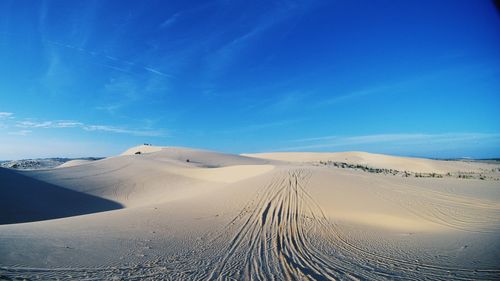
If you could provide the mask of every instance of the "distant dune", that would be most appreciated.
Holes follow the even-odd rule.
[[[7,168],[19,170],[33,170],[50,169],[63,166],[63,167],[80,164],[85,162],[98,160],[103,158],[90,157],[86,158],[79,158],[75,159],[65,158],[51,158],[33,159],[11,160],[4,161],[0,161],[0,168]]]
[[[362,152],[349,152],[327,153],[293,152],[284,152],[282,153],[272,153],[248,154],[247,156],[291,162],[307,162],[330,161],[343,162],[355,164],[366,165],[372,167],[424,173],[442,173],[464,171],[480,172],[491,167],[491,166],[472,162],[435,160],[419,158],[400,157]]]
[[[69,161],[64,163],[58,166],[57,167],[57,168],[61,168],[70,167],[76,166],[89,163],[95,160],[71,160]]]
[[[131,148],[120,155],[96,161],[77,160],[67,162],[54,169],[23,171],[0,168],[0,279],[24,278],[28,279],[105,280],[119,279],[142,280],[419,280],[425,279],[454,280],[494,280],[500,276],[500,164],[398,157],[360,152],[324,153],[273,153],[236,155],[186,148],[143,145]]]

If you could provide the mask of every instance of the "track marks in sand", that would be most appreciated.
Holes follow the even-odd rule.
[[[196,246],[180,249],[176,256],[145,256],[143,261],[138,261],[134,264],[97,268],[61,268],[43,269],[20,267],[0,267],[0,278],[21,277],[32,279],[52,279],[111,280],[115,279],[138,280],[421,280],[425,279],[438,280],[496,280],[500,274],[500,269],[479,269],[457,268],[434,264],[421,260],[405,260],[391,255],[391,250],[377,252],[352,239],[342,227],[329,219],[310,193],[308,184],[314,170],[304,169],[276,170],[270,183],[258,190],[256,194],[228,224],[216,233],[210,232],[192,242]],[[130,255],[140,253],[133,251]]]
[[[357,275],[349,274],[340,267],[336,267],[329,263],[329,257],[310,243],[307,233],[316,230],[321,227],[327,227],[328,223],[321,209],[308,192],[305,187],[311,175],[308,170],[290,170],[277,175],[269,186],[263,190],[253,204],[253,208],[248,206],[243,210],[250,210],[245,219],[237,216],[237,220],[243,220],[243,224],[239,228],[234,236],[230,241],[227,252],[212,272],[209,279],[224,279],[230,276],[236,279],[257,280],[269,279],[294,280],[333,280],[340,276],[350,276],[356,279]]]
[[[228,246],[221,251],[221,256],[208,276],[208,280],[367,280],[394,279],[419,280],[426,278],[441,280],[459,280],[493,279],[500,274],[500,270],[476,270],[448,267],[430,264],[420,261],[408,261],[392,257],[386,253],[382,254],[369,251],[360,247],[346,237],[338,226],[330,221],[307,190],[307,184],[313,173],[305,168],[285,171],[277,174],[269,185],[259,191],[257,195],[226,228],[221,236],[212,241],[217,244],[224,240]],[[228,237],[229,232],[234,234]]]
[[[374,194],[387,201],[395,202],[415,215],[423,219],[446,227],[468,232],[487,233],[498,232],[500,223],[500,205],[496,202],[463,196],[447,192],[437,190],[433,190],[420,186],[416,186],[408,184],[395,183],[379,178],[378,190],[373,191]]]

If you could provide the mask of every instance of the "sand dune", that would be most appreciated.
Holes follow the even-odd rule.
[[[76,166],[85,164],[93,162],[95,160],[71,160],[69,161],[64,163],[56,167],[59,168],[64,168]]]
[[[26,222],[45,220],[73,216],[113,210],[122,208],[122,206],[118,203],[85,193],[78,192],[35,179],[25,175],[21,172],[0,168],[0,181],[1,185],[0,192],[0,224],[6,224]]]
[[[127,150],[120,155],[129,155],[140,154],[144,154],[161,151],[163,149],[162,147],[146,145],[142,145],[134,147],[133,147]]]
[[[138,155],[126,153],[118,156],[96,161],[88,162],[83,165],[73,165],[52,170],[34,171],[29,173],[30,177],[52,184],[65,187],[72,190],[115,201],[126,206],[136,206],[175,200],[211,191],[212,188],[220,187],[220,183],[231,182],[254,176],[272,169],[271,165],[264,165],[269,161],[213,152],[182,148],[164,148],[147,146],[145,147],[158,152],[150,154],[142,154]],[[136,151],[133,147],[127,151]],[[145,146],[136,148],[141,149]]]
[[[500,277],[500,181],[493,180],[499,173],[500,165],[397,157],[356,152],[336,153],[285,153],[234,155],[186,148],[138,146],[118,156],[49,170],[18,172],[0,169],[0,274],[0,278],[59,279],[232,280],[383,280],[387,279],[408,280],[492,280]],[[390,174],[376,174],[354,169],[339,169],[326,165],[316,165],[320,160],[360,164],[378,168],[430,173],[467,172],[492,174],[491,178],[483,179],[402,177]]]
[[[489,170],[491,165],[479,163],[475,163],[459,161],[447,161],[426,159],[418,158],[400,157],[377,154],[362,152],[352,152],[322,153],[285,152],[281,153],[271,153],[245,154],[245,156],[290,162],[311,162],[328,161],[343,162],[355,164],[366,165],[378,168],[427,173],[442,173],[462,171],[469,171],[480,172],[484,170]]]

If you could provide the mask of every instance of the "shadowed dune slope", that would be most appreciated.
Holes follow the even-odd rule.
[[[8,224],[46,220],[113,210],[122,208],[121,204],[106,199],[64,188],[26,176],[19,172],[6,169],[0,168],[0,210],[0,224]]]

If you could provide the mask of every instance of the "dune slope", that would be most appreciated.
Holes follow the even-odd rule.
[[[119,209],[123,206],[113,201],[58,186],[29,177],[20,172],[0,168],[0,224],[7,224],[36,221],[67,217]]]

